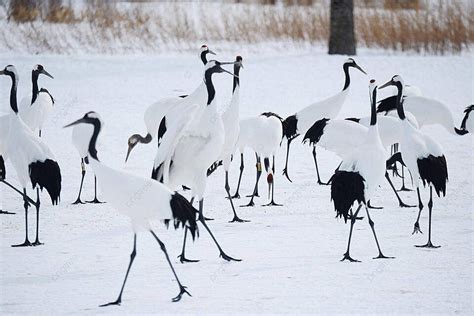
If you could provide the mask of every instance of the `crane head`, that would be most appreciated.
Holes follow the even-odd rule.
[[[43,74],[53,79],[54,79],[54,77],[46,71],[42,65],[41,64],[37,64],[33,69],[33,72],[39,74]]]
[[[359,70],[363,73],[367,75],[367,73],[357,64],[353,58],[349,58],[345,61],[344,66],[351,67],[355,68]]]
[[[16,69],[15,66],[11,65],[7,65],[3,70],[0,70],[0,75],[7,75],[15,79],[16,80],[18,80],[18,74]]]

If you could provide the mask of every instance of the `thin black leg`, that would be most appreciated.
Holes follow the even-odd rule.
[[[229,222],[249,222],[249,220],[244,220],[239,218],[237,214],[233,203],[232,198],[230,194],[230,188],[228,180],[228,171],[225,171],[225,188],[228,198],[230,202],[231,206],[234,216],[232,220]]]
[[[282,206],[281,204],[277,204],[274,200],[274,190],[275,186],[274,185],[275,181],[274,177],[275,173],[275,157],[273,154],[273,162],[272,169],[273,175],[272,173],[271,191],[271,201],[267,204],[262,206]]]
[[[244,168],[244,157],[243,153],[240,154],[241,156],[240,172],[239,176],[238,183],[235,194],[231,197],[234,199],[240,199],[239,189],[240,189],[241,180]]]
[[[262,173],[262,167],[260,158],[257,153],[255,153],[256,159],[256,183],[257,181],[256,191],[252,192],[252,194],[246,196],[246,197],[250,197],[254,196],[259,197],[258,185],[261,173]]]
[[[130,256],[130,260],[126,273],[125,278],[118,297],[116,301],[107,303],[99,306],[102,307],[113,305],[120,305],[124,288],[129,274],[130,270],[136,255],[136,232],[134,235],[134,241],[133,248],[132,252]]]
[[[179,286],[180,292],[177,296],[172,299],[173,302],[177,302],[181,300],[183,294],[191,295],[186,289],[186,287],[182,285],[169,258],[166,248],[164,244],[152,230],[150,230],[151,234],[152,234],[159,244],[161,249],[165,255],[165,256],[170,267],[174,275]]]
[[[185,256],[185,251],[187,235],[188,228],[189,227],[185,226],[183,242],[182,250],[181,254],[177,257],[179,258],[181,263],[183,263],[187,262],[192,263],[199,262],[199,260],[187,259]]]
[[[419,233],[417,232],[422,233],[422,232],[419,225],[419,221],[422,210],[424,206],[422,202],[420,192],[419,187],[417,187],[417,193],[419,205],[418,203],[419,211],[417,218],[417,219],[414,225],[414,229],[412,234]]]
[[[318,165],[317,160],[316,146],[313,146],[313,150],[312,153],[316,169],[318,179],[317,182],[320,185],[329,185],[329,183],[327,182],[325,183],[321,181]]]
[[[84,160],[85,159],[81,158],[81,175],[82,173],[80,187],[79,191],[78,196],[75,202],[72,203],[73,205],[78,204],[85,204],[85,203],[81,201],[81,195],[84,179],[86,172],[85,166],[84,164]]]
[[[352,258],[350,255],[350,246],[353,229],[353,227],[357,219],[357,216],[362,206],[360,203],[355,213],[353,215],[352,210],[353,209],[350,210],[351,218],[350,217],[351,222],[350,231],[347,248],[346,252],[343,256],[343,258],[339,261],[343,261],[348,260],[351,262],[361,262],[357,260]]]
[[[389,258],[393,258],[395,257],[390,257],[384,256],[381,250],[376,234],[374,227],[374,223],[371,218],[368,209],[367,205],[366,207],[365,207],[368,219],[369,224],[372,230],[376,243],[379,253],[379,255],[373,259]]]
[[[290,145],[293,139],[288,139],[287,137],[287,148],[286,155],[285,166],[283,170],[283,175],[285,175],[287,179],[291,182],[293,181],[289,178],[288,169],[288,165],[289,157]]]
[[[12,247],[19,247],[30,246],[32,245],[29,240],[28,237],[28,211],[29,203],[27,199],[26,187],[23,190],[23,195],[25,214],[25,241],[21,244],[16,245],[12,245]]]
[[[203,209],[203,200],[202,198],[199,202],[199,220],[208,232],[211,237],[216,245],[220,253],[220,255],[224,260],[229,261],[241,261],[241,259],[236,259],[229,256],[225,253],[219,244],[211,231],[208,226],[204,218]]]
[[[40,215],[39,217],[40,205],[39,188],[37,188],[37,201],[35,206],[36,208],[36,237],[35,242],[31,245],[36,246],[44,244],[40,242],[39,237],[39,221]]]
[[[418,245],[415,247],[434,248],[438,248],[441,246],[434,246],[431,241],[431,235],[432,217],[432,209],[433,205],[432,198],[432,187],[430,184],[430,199],[428,204],[429,214],[429,225],[428,238],[428,242],[424,245]]]
[[[405,169],[403,165],[401,165],[401,170],[402,176],[401,174],[402,182],[402,187],[398,190],[401,191],[412,191],[414,190],[408,189],[405,185],[405,180],[404,169]]]
[[[42,135],[42,132],[40,128],[39,130],[39,135],[40,139]]]
[[[389,183],[396,196],[398,200],[400,208],[401,207],[416,207],[416,205],[409,205],[404,203],[401,199],[390,178],[387,171],[386,170],[385,177]]]
[[[105,202],[103,202],[99,201],[97,197],[97,179],[95,175],[94,178],[94,193],[95,191],[94,199],[91,201],[87,201],[87,203],[97,204],[101,204]]]
[[[260,157],[257,156],[257,176],[256,181],[252,195],[250,196],[251,198],[250,202],[246,205],[242,205],[241,207],[251,207],[255,205],[253,201],[254,197],[257,196],[258,196],[258,185],[260,177],[262,172],[261,163]]]

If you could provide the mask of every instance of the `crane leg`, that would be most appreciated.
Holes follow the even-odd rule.
[[[129,274],[131,267],[136,256],[136,242],[137,236],[135,232],[134,237],[134,241],[132,253],[131,252],[129,264],[126,273],[125,278],[122,285],[119,295],[116,301],[110,302],[106,304],[100,305],[100,307],[103,307],[113,305],[120,305],[124,288]]]
[[[374,227],[374,223],[371,218],[367,206],[365,206],[366,211],[368,219],[369,224],[373,233],[376,243],[379,253],[379,255],[378,256],[373,258],[374,259],[379,259],[383,258],[387,259],[387,258],[391,259],[395,257],[388,257],[384,255],[383,254],[380,247],[375,231]]]
[[[292,182],[293,181],[289,178],[288,169],[288,163],[289,157],[290,145],[292,141],[295,138],[290,138],[292,139],[287,139],[287,148],[286,155],[285,166],[283,170],[283,175],[285,175],[288,180],[288,181]]]
[[[101,204],[106,202],[102,202],[98,200],[97,195],[97,179],[95,175],[94,177],[94,199],[90,201],[85,201],[88,203],[97,204]]]
[[[189,262],[190,263],[199,262],[199,260],[197,260],[187,259],[185,256],[185,248],[186,244],[187,234],[188,229],[186,225],[185,227],[183,243],[182,251],[180,255],[177,257],[179,258],[181,263]]]
[[[26,237],[25,235],[25,240],[22,244],[12,245],[12,247],[19,247],[30,246],[32,245],[29,240],[28,237],[28,210],[29,204],[27,195],[26,190],[26,188],[23,188],[23,197],[25,213],[25,231]]]
[[[40,128],[39,130],[39,135],[40,139],[42,135],[42,132]]]
[[[258,196],[258,185],[259,181],[262,171],[261,162],[260,157],[257,156],[257,177],[253,193],[250,197],[251,197],[251,199],[247,205],[243,205],[240,207],[251,207],[255,205],[253,201],[254,197],[257,196]]]
[[[71,203],[74,205],[79,204],[85,204],[85,203],[81,201],[81,195],[84,179],[86,172],[84,163],[84,159],[82,157],[81,160],[81,175],[82,173],[80,187],[79,191],[78,196],[75,202]]]
[[[31,245],[36,246],[44,244],[40,242],[39,237],[39,221],[40,215],[39,217],[40,204],[39,189],[37,186],[37,201],[35,206],[36,208],[36,237],[35,242]]]
[[[234,216],[232,220],[229,222],[249,222],[249,220],[244,220],[239,218],[237,214],[233,203],[232,198],[230,194],[230,188],[228,180],[228,171],[225,171],[225,189],[228,196],[228,198],[230,202]]]
[[[348,260],[351,262],[361,262],[357,260],[352,258],[350,255],[350,245],[352,236],[353,228],[354,225],[357,219],[357,216],[362,206],[360,203],[355,213],[353,215],[352,210],[352,208],[350,212],[351,214],[351,224],[349,236],[347,249],[343,256],[343,258],[339,261],[343,262],[342,261]]]
[[[312,153],[314,160],[315,165],[318,179],[317,182],[320,185],[329,185],[329,182],[325,182],[327,183],[321,181],[320,176],[319,170],[317,162],[316,146],[313,146],[313,150]]]
[[[411,189],[408,189],[405,185],[405,180],[404,169],[405,169],[403,165],[401,166],[401,170],[402,176],[401,174],[402,182],[402,187],[398,190],[401,191],[405,191],[409,192],[414,190]]]
[[[441,246],[434,246],[431,241],[431,236],[432,218],[432,209],[433,205],[432,198],[432,186],[430,186],[430,199],[428,204],[429,216],[429,225],[428,238],[428,242],[424,245],[418,245],[415,247],[434,248],[438,248]]]
[[[385,177],[390,185],[396,196],[398,200],[400,208],[401,207],[416,207],[416,205],[409,205],[404,203],[401,199],[390,178],[387,171],[385,173]]]
[[[244,157],[243,153],[241,153],[241,157],[240,172],[237,186],[235,194],[231,197],[234,199],[240,199],[239,189],[240,189],[241,180],[244,168]]]
[[[241,261],[241,259],[236,259],[229,256],[225,253],[219,244],[209,228],[205,220],[203,213],[203,200],[202,198],[199,202],[199,220],[208,232],[211,237],[216,245],[220,253],[220,255],[224,260],[229,261]]]
[[[417,219],[414,225],[414,229],[412,234],[419,233],[417,232],[423,233],[420,228],[419,223],[420,216],[423,208],[424,206],[422,202],[419,188],[417,188],[417,193],[419,205],[418,203],[419,211],[417,218]]]
[[[254,188],[254,192],[250,195],[245,196],[248,197],[254,197],[252,196],[260,197],[259,195],[258,188],[258,184],[262,170],[262,167],[260,158],[257,153],[255,153],[256,157],[256,183],[257,181],[256,192]]]
[[[183,294],[186,294],[190,296],[192,295],[186,290],[186,286],[183,286],[180,281],[170,260],[166,248],[164,244],[152,230],[150,230],[151,233],[157,241],[159,243],[160,247],[164,254],[177,282],[180,290],[180,292],[177,296],[172,299],[173,302],[177,302],[181,300]]]
[[[274,185],[275,179],[274,181],[275,169],[275,157],[273,154],[273,162],[272,169],[273,175],[271,185],[271,201],[267,204],[261,206],[283,206],[280,204],[276,204],[278,203],[274,202]]]

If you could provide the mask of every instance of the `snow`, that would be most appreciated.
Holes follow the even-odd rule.
[[[43,138],[52,147],[62,169],[63,188],[60,206],[52,207],[46,193],[42,193],[41,232],[43,247],[10,248],[24,239],[24,215],[20,197],[5,186],[0,187],[3,208],[17,215],[0,215],[0,310],[2,314],[124,313],[235,314],[259,313],[316,314],[340,313],[471,314],[473,307],[473,220],[473,135],[454,136],[437,126],[422,128],[443,145],[448,163],[449,179],[446,198],[434,198],[433,219],[433,243],[443,245],[440,249],[429,250],[412,247],[427,242],[428,208],[423,211],[420,223],[423,235],[411,235],[418,208],[401,209],[386,183],[376,192],[372,202],[386,208],[370,211],[384,255],[397,257],[389,260],[371,260],[378,253],[367,219],[356,223],[350,254],[362,263],[339,262],[346,249],[349,225],[336,218],[329,196],[329,187],[316,185],[316,176],[310,149],[297,140],[293,141],[289,170],[293,183],[289,183],[281,174],[284,162],[285,142],[278,154],[274,199],[285,206],[268,208],[259,205],[266,203],[267,186],[263,176],[256,208],[237,208],[240,218],[251,219],[250,223],[227,223],[233,216],[225,195],[223,169],[219,169],[209,180],[205,203],[206,215],[216,219],[208,223],[228,255],[243,258],[243,262],[223,262],[204,228],[196,242],[188,244],[187,257],[202,260],[195,264],[180,264],[176,256],[180,253],[183,231],[166,230],[159,222],[155,226],[157,234],[164,240],[181,281],[194,297],[184,297],[180,303],[172,303],[170,299],[179,293],[176,283],[160,249],[150,234],[140,233],[138,237],[137,256],[124,292],[122,306],[99,308],[99,305],[116,299],[125,273],[133,243],[133,237],[128,219],[116,213],[109,204],[73,206],[80,180],[80,159],[71,142],[71,130],[61,128],[91,110],[98,111],[106,124],[99,140],[99,158],[113,168],[123,168],[128,137],[135,132],[144,133],[143,113],[146,107],[159,99],[191,92],[201,81],[202,65],[194,52],[167,55],[107,56],[1,55],[0,64],[14,63],[20,74],[19,97],[31,92],[30,73],[32,65],[40,63],[54,76],[54,80],[40,79],[39,85],[48,89],[57,100],[52,117],[43,130]],[[317,51],[252,52],[245,50],[236,51],[244,57],[244,68],[241,72],[241,117],[251,116],[269,110],[286,116],[315,101],[334,95],[342,88],[344,81],[342,66],[345,56],[329,56]],[[366,116],[369,112],[368,83],[374,77],[380,85],[396,74],[402,75],[407,84],[418,86],[425,96],[439,100],[450,106],[457,124],[461,122],[463,109],[473,102],[472,56],[429,57],[380,54],[375,51],[363,51],[354,59],[370,76],[352,71],[351,90],[340,116]],[[135,147],[125,169],[146,178],[150,174],[156,147],[152,144]],[[221,107],[231,99],[232,76],[216,74],[217,96]],[[248,151],[240,196],[250,193],[254,183],[255,156]],[[323,180],[327,180],[340,161],[332,154],[320,148],[318,157]],[[0,109],[7,111],[10,80],[0,77]],[[83,194],[84,200],[93,198],[93,172],[88,167]],[[230,167],[232,194],[236,186],[239,163],[237,158]],[[415,192],[401,193],[405,202],[417,205]],[[7,178],[17,185],[11,162],[7,162]],[[33,208],[30,212],[30,234],[34,238],[35,213]],[[218,60],[234,60],[234,54],[220,54]],[[236,205],[247,204],[247,198],[235,201]],[[428,189],[421,194],[427,206]]]

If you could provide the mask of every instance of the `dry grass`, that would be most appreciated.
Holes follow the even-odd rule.
[[[121,41],[140,48],[144,51],[162,43],[188,43],[192,45],[200,41],[213,42],[258,43],[265,41],[291,41],[297,43],[327,43],[329,35],[329,11],[327,7],[316,1],[314,5],[310,5],[313,1],[299,1],[308,5],[293,5],[281,6],[265,5],[196,3],[192,4],[168,3],[154,4],[153,10],[143,4],[131,6],[126,9],[115,4],[101,5],[96,1],[90,0],[91,5],[79,13],[74,14],[73,10],[63,5],[50,11],[43,18],[37,10],[26,10],[19,8],[15,15],[14,21],[22,22],[40,19],[56,23],[78,24],[83,23],[89,24],[91,31],[87,38],[81,40],[88,41],[90,45],[100,45],[105,48],[108,41]],[[459,53],[474,43],[474,31],[472,27],[474,20],[473,7],[463,2],[449,1],[440,1],[427,8],[418,5],[414,8],[408,9],[385,7],[356,8],[355,13],[356,34],[359,47],[364,47],[432,54]],[[293,4],[297,1],[288,0],[286,4]]]

